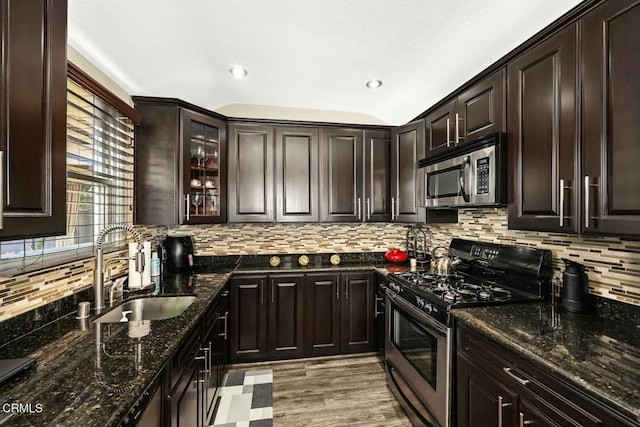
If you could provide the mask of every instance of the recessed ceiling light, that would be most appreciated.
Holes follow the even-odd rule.
[[[246,69],[242,67],[238,66],[234,66],[229,70],[232,75],[237,78],[241,78],[246,76],[248,73]]]
[[[377,88],[381,86],[382,85],[382,81],[380,80],[371,80],[366,83],[366,87],[371,88]]]

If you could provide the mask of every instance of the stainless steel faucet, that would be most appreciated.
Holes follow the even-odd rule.
[[[135,270],[141,274],[144,269],[144,262],[143,243],[142,236],[129,224],[111,224],[104,227],[102,231],[98,235],[96,239],[96,251],[94,271],[94,300],[96,313],[100,313],[105,306],[104,303],[105,298],[104,293],[104,273],[103,250],[102,246],[106,235],[115,230],[125,230],[132,234],[137,244],[137,252],[135,256]]]

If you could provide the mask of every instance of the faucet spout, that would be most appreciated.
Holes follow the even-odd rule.
[[[104,273],[103,246],[106,236],[113,231],[118,230],[128,231],[134,238],[137,244],[136,263],[136,271],[141,272],[144,270],[144,263],[143,242],[141,234],[136,231],[131,224],[111,224],[104,227],[98,235],[96,239],[96,252],[94,270],[94,302],[96,313],[100,313],[105,308],[104,299],[105,301],[104,290]]]

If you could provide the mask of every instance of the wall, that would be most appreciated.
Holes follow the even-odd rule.
[[[608,298],[640,305],[640,239],[623,239],[615,237],[582,237],[556,233],[543,233],[508,230],[506,209],[483,209],[479,210],[460,210],[458,224],[434,225],[426,227],[432,232],[432,245],[448,245],[452,237],[459,237],[508,244],[516,244],[551,250],[553,254],[553,266],[560,272],[563,268],[562,257],[569,258],[586,265],[592,293]],[[375,224],[226,224],[206,226],[184,226],[171,229],[170,233],[187,233],[193,235],[197,255],[293,253],[315,253],[383,251],[393,247],[405,247],[406,226],[401,224]]]

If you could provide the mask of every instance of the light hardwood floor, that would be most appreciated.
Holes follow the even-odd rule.
[[[393,395],[386,385],[383,363],[377,354],[363,356],[346,356],[281,362],[235,365],[229,371],[256,369],[273,369],[274,375],[273,393],[274,427],[302,426],[364,426],[379,427],[412,426]]]

